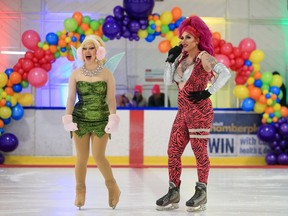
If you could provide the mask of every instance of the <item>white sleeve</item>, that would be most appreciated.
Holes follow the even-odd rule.
[[[225,65],[221,63],[217,63],[213,69],[214,72],[217,73],[218,76],[217,77],[213,84],[208,88],[209,93],[213,94],[214,93],[216,92],[224,86],[231,76],[231,74],[229,70]]]
[[[175,63],[172,64],[172,63],[167,62],[165,66],[163,80],[164,78],[164,84],[167,85],[171,85],[173,83],[173,79],[175,68]]]

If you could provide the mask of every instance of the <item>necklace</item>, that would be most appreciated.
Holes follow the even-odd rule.
[[[98,73],[103,69],[103,65],[101,64],[100,64],[93,70],[87,70],[84,64],[81,68],[82,72],[82,73],[85,77],[86,76],[92,77],[97,76]]]

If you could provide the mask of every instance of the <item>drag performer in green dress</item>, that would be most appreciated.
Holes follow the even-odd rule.
[[[77,57],[84,62],[83,66],[78,68],[73,71],[69,79],[68,95],[65,114],[62,118],[65,130],[71,133],[76,147],[76,163],[75,167],[76,187],[76,193],[75,206],[80,208],[85,205],[86,183],[86,175],[90,149],[90,142],[92,149],[92,154],[98,168],[104,177],[109,196],[109,206],[114,209],[119,202],[120,190],[114,178],[110,164],[105,155],[106,147],[108,140],[112,133],[117,130],[119,122],[119,118],[116,113],[115,80],[112,72],[103,65],[106,61],[105,56],[106,52],[104,42],[98,37],[94,35],[88,35],[84,40],[81,45],[77,50]],[[76,97],[78,95],[78,100],[75,105]]]

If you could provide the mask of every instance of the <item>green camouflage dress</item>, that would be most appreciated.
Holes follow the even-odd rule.
[[[88,82],[84,81],[77,81],[76,85],[78,98],[79,101],[75,104],[73,114],[72,113],[74,123],[77,123],[78,130],[74,132],[80,137],[88,133],[95,133],[98,137],[102,137],[105,133],[104,129],[108,122],[109,111],[107,102],[106,101],[107,89],[107,85],[105,81]],[[72,138],[72,132],[71,135]]]

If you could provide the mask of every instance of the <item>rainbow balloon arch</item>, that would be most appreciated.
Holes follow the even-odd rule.
[[[112,15],[96,20],[77,11],[71,17],[64,19],[64,30],[48,33],[43,42],[37,32],[33,30],[27,30],[22,34],[21,41],[27,50],[24,56],[11,68],[7,68],[4,72],[0,72],[0,151],[5,152],[14,151],[18,145],[18,140],[15,135],[4,131],[4,127],[13,120],[23,119],[25,106],[31,106],[33,102],[33,95],[29,93],[20,93],[30,85],[36,88],[40,88],[45,85],[48,80],[48,73],[51,69],[54,62],[59,58],[65,57],[70,61],[74,61],[71,46],[78,47],[87,35],[95,34],[101,37],[105,42],[116,39],[126,39],[130,41],[138,41],[143,39],[151,44],[157,36],[164,39],[158,44],[159,53],[166,53],[173,47],[179,44],[178,31],[179,26],[185,18],[180,7],[173,7],[171,11],[165,11],[161,14],[152,12],[154,5],[153,0],[142,3],[135,1],[123,0],[123,6],[115,6]],[[284,82],[279,74],[273,75],[270,71],[262,72],[260,63],[266,58],[264,52],[256,47],[255,41],[251,38],[245,38],[240,41],[239,45],[235,46],[221,38],[221,34],[213,31],[213,44],[216,58],[236,73],[233,94],[242,101],[241,109],[248,112],[253,111],[262,115],[262,124],[259,128],[257,135],[260,140],[268,143],[272,151],[266,155],[266,161],[268,165],[283,164],[288,165],[288,110],[286,106],[281,106],[280,101],[284,95],[280,88]],[[4,162],[4,155],[0,152],[0,164]]]

